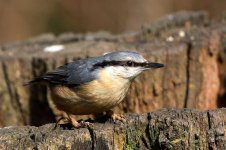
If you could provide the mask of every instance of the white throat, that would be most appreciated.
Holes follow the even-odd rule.
[[[103,68],[106,69],[106,70],[110,75],[120,77],[126,79],[131,80],[135,78],[137,76],[143,71],[141,67],[132,67],[116,66],[110,66]]]

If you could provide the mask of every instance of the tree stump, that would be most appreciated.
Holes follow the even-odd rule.
[[[123,149],[127,150],[136,149],[193,149],[226,149],[226,109],[209,110],[209,111],[202,112],[195,110],[185,109],[181,110],[171,109],[164,109],[154,112],[143,114],[126,114],[125,116],[127,123],[123,124],[119,122],[115,123],[109,121],[101,123],[95,123],[91,126],[86,128],[74,129],[67,126],[54,128],[55,124],[48,124],[38,127],[31,126],[15,127],[6,127],[0,129],[0,149],[38,149],[74,149],[85,150],[89,149],[102,150],[102,149],[109,150],[115,149],[113,150]]]

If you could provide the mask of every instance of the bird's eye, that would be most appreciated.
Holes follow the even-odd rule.
[[[131,61],[127,61],[127,65],[129,66],[133,66],[135,64]]]

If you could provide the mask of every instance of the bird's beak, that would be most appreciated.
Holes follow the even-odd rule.
[[[147,63],[147,65],[145,65],[145,69],[152,69],[164,67],[164,65],[159,63]]]

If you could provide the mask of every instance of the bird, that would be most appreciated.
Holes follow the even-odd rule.
[[[116,114],[112,111],[112,107],[113,108],[123,101],[128,91],[130,86],[134,79],[144,71],[163,67],[164,65],[160,63],[148,62],[142,55],[137,52],[133,51],[113,51],[100,56],[76,60],[72,62],[63,65],[59,67],[52,71],[46,73],[40,76],[35,78],[27,83],[28,85],[32,84],[43,83],[47,84],[50,90],[53,102],[57,108],[67,114],[67,118],[74,127],[79,127],[80,125],[72,115],[83,115],[96,114],[104,112],[111,118],[115,121],[116,120],[125,121],[122,115]]]

